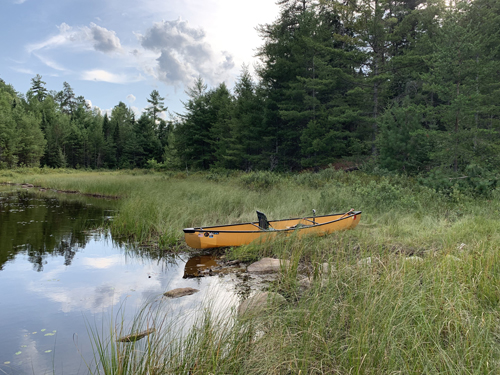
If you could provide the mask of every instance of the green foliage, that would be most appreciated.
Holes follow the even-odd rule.
[[[117,322],[108,333],[90,329],[96,356],[89,372],[138,374],[163,373],[310,373],[312,368],[322,372],[349,373],[354,368],[366,374],[396,373],[404,369],[409,373],[497,373],[499,369],[498,333],[500,264],[498,223],[500,210],[498,187],[492,197],[468,197],[454,192],[452,199],[420,184],[412,178],[404,176],[380,177],[357,172],[347,173],[333,169],[297,175],[275,175],[280,188],[255,191],[241,184],[241,176],[231,176],[229,171],[220,169],[177,178],[160,174],[143,174],[139,171],[104,173],[73,172],[68,175],[55,170],[32,168],[30,174],[15,174],[14,181],[24,180],[45,186],[120,195],[118,215],[111,225],[113,233],[123,235],[135,233],[140,241],[159,240],[168,247],[182,236],[182,227],[190,226],[255,221],[255,209],[264,210],[270,219],[309,215],[311,208],[340,211],[353,207],[363,211],[360,223],[356,229],[320,237],[291,238],[263,244],[227,249],[227,258],[252,261],[264,256],[290,260],[290,266],[282,268],[275,282],[265,287],[286,296],[286,302],[277,309],[270,309],[252,318],[238,317],[229,306],[220,317],[212,315],[220,306],[206,305],[192,330],[186,328],[193,318],[190,313],[168,325],[171,317],[163,304],[147,305],[132,323]],[[117,343],[115,338],[151,327],[158,329],[148,339],[126,344]],[[309,181],[326,181],[322,187],[310,186]],[[206,179],[211,174],[221,176],[219,180]]]
[[[256,82],[245,65],[233,88],[218,82],[211,89],[200,76],[187,92],[189,97],[184,104],[184,112],[166,122],[158,116],[167,109],[158,90],[151,91],[145,113],[138,115],[123,103],[118,103],[109,115],[88,108],[85,100],[65,81],[61,91],[48,91],[40,74],[31,80],[32,85],[25,97],[9,86],[0,80],[0,168],[39,164],[54,167],[111,168],[154,168],[191,172],[217,168],[246,171],[276,171],[283,173],[306,169],[318,171],[346,160],[371,158],[364,168],[379,176],[416,175],[426,185],[441,190],[486,195],[495,188],[500,158],[500,57],[497,27],[500,17],[500,7],[493,0],[457,1],[453,4],[425,0],[414,2],[361,1],[344,3],[316,0],[279,0],[279,12],[274,22],[257,27],[263,42],[257,53]],[[306,174],[296,180],[305,185],[322,188],[329,182],[320,175]],[[250,181],[250,185],[267,188],[274,183]],[[159,165],[149,163],[153,158]]]
[[[437,168],[431,171],[427,176],[419,178],[422,184],[449,195],[453,195],[454,192],[460,192],[471,195],[477,195],[490,196],[497,187],[499,183],[499,177],[498,172],[493,172],[474,164],[470,164],[463,171],[464,175],[458,175],[448,170]]]
[[[379,158],[380,167],[404,173],[415,174],[423,171],[429,163],[430,153],[434,148],[436,135],[434,131],[423,128],[422,124],[423,120],[423,109],[413,104],[408,104],[408,100],[400,105],[395,105],[386,111],[379,119],[379,123],[380,131],[378,140]]]
[[[278,188],[279,184],[283,181],[283,178],[278,174],[266,171],[258,171],[242,174],[239,178],[240,184],[245,187],[258,191],[267,190],[274,188]]]

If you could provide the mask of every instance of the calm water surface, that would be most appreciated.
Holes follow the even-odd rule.
[[[88,374],[85,362],[92,363],[93,354],[88,329],[90,325],[100,331],[118,316],[126,323],[131,322],[137,311],[149,301],[161,299],[165,291],[180,287],[194,287],[202,291],[194,295],[166,301],[170,314],[185,315],[190,312],[200,311],[202,303],[208,299],[226,310],[238,302],[238,291],[247,288],[238,284],[238,278],[234,275],[199,278],[183,278],[186,272],[195,272],[195,263],[208,264],[214,259],[206,258],[192,259],[186,268],[187,256],[170,257],[160,256],[114,240],[106,231],[95,231],[116,214],[114,202],[78,197],[58,197],[22,190],[0,192],[0,374]]]

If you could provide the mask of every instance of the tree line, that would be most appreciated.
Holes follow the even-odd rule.
[[[500,160],[499,118],[500,82],[500,2],[493,0],[458,1],[426,0],[279,0],[280,12],[275,22],[257,27],[263,42],[257,53],[256,80],[244,66],[232,90],[223,83],[209,89],[201,76],[187,91],[188,97],[183,112],[167,122],[158,116],[167,109],[158,91],[154,90],[148,100],[150,107],[138,118],[123,102],[114,107],[109,117],[87,107],[82,97],[77,97],[67,82],[61,92],[48,92],[40,75],[32,79],[32,86],[26,95],[21,95],[4,82],[0,81],[0,166],[37,165],[101,168],[131,168],[152,165],[166,168],[264,170],[288,171],[322,167],[340,160],[371,160],[378,169],[406,173],[487,175],[497,173]]]

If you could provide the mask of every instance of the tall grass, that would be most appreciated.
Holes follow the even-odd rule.
[[[17,171],[0,171],[0,181],[27,182],[47,188],[121,197],[118,204],[120,212],[111,225],[113,235],[130,237],[141,242],[154,242],[163,247],[171,246],[183,238],[182,227],[204,226],[256,220],[255,209],[264,211],[270,219],[276,219],[310,215],[313,207],[321,214],[346,211],[352,207],[363,211],[361,225],[363,233],[381,240],[415,243],[441,242],[456,233],[454,226],[480,218],[484,221],[495,220],[500,208],[497,199],[474,199],[457,192],[449,196],[443,196],[404,177],[383,177],[371,176],[361,173],[346,173],[328,169],[318,173],[306,173],[295,175],[279,175],[266,172],[257,172],[248,174],[208,173],[195,173],[188,176],[184,173],[153,173],[148,171],[109,172],[61,171],[42,168]]]
[[[293,239],[275,244],[280,252],[293,260],[288,268],[283,269],[277,282],[269,287],[287,298],[285,305],[250,319],[239,317],[230,308],[216,316],[209,307],[199,318],[191,329],[179,334],[186,325],[183,320],[176,320],[166,330],[163,322],[167,315],[157,314],[158,319],[153,323],[160,327],[157,333],[135,344],[96,341],[102,348],[97,351],[96,361],[103,374],[397,374],[492,374],[500,372],[499,317],[500,256],[494,246],[484,243],[476,248],[433,253],[418,260],[394,253],[391,249],[373,248],[354,255],[346,248],[338,248],[328,254],[321,248],[326,244],[313,239]],[[311,288],[303,290],[297,281],[300,265],[298,260],[310,258],[316,250],[324,254],[307,264],[315,265],[326,254],[330,257],[330,272],[310,268]],[[359,264],[359,258],[371,256],[371,264]],[[149,321],[139,315],[137,322]],[[337,238],[341,242],[348,238]]]
[[[99,172],[20,174],[0,177],[2,181],[27,182],[46,187],[121,196],[119,214],[111,225],[114,234],[131,236],[140,241],[158,241],[165,247],[181,239],[183,227],[254,221],[256,209],[264,211],[270,219],[307,216],[314,207],[319,213],[340,212],[353,208],[363,211],[361,222],[355,230],[335,233],[326,237],[292,238],[226,250],[228,257],[248,261],[268,256],[290,259],[290,267],[284,267],[277,282],[268,288],[283,295],[288,302],[279,309],[272,309],[253,319],[241,319],[230,309],[219,315],[208,308],[190,331],[174,328],[187,326],[181,320],[132,345],[94,337],[97,344],[94,372],[110,374],[158,374],[162,373],[219,374],[489,374],[500,373],[500,274],[499,191],[493,191],[489,197],[476,198],[456,190],[447,195],[440,194],[405,177],[382,177],[326,170],[316,174],[280,175],[262,172],[247,174],[210,173],[206,174],[143,174],[139,172]],[[161,327],[166,315],[159,313],[154,324]],[[325,272],[322,266],[326,261],[331,272]],[[310,277],[310,288],[302,279]],[[139,317],[138,322],[148,321]]]

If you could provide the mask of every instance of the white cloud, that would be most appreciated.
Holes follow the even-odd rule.
[[[136,98],[133,94],[129,94],[126,98],[129,103],[133,103],[136,99]]]
[[[27,49],[29,53],[40,50],[72,45],[81,48],[83,45],[90,49],[90,43],[96,51],[107,53],[122,51],[121,43],[115,32],[99,26],[94,23],[90,23],[90,27],[86,26],[80,27],[72,27],[65,23],[58,26],[59,34],[52,36],[41,42],[28,45]]]
[[[135,115],[139,117],[142,113],[144,110],[145,109],[140,110],[138,107],[134,106],[130,106],[130,108],[135,114]]]
[[[44,41],[38,43],[30,44],[27,47],[28,52],[32,53],[32,52],[48,48],[52,48],[66,44],[72,38],[70,33],[71,27],[63,22],[58,28],[59,30],[59,34],[54,36],[50,37]]]
[[[50,67],[53,69],[61,71],[67,71],[67,69],[63,67],[54,61],[38,53],[34,53],[33,55],[37,57],[41,62]]]
[[[15,67],[13,68],[12,69],[17,72],[26,74],[35,75],[34,71],[30,69],[28,69]]]
[[[165,21],[154,23],[152,27],[147,30],[145,35],[138,35],[142,47],[159,54],[154,72],[150,71],[151,67],[145,68],[150,74],[154,74],[156,78],[168,84],[176,84],[180,83],[189,84],[200,75],[210,82],[215,82],[234,67],[233,57],[227,52],[217,53],[206,40],[206,35],[203,29],[191,27],[187,21],[179,19],[174,21]]]
[[[133,82],[143,81],[141,80],[145,79],[140,75],[133,77],[123,74],[116,74],[104,70],[97,69],[91,70],[83,72],[81,76],[81,79],[89,81],[98,81],[111,83],[122,84]]]
[[[107,113],[108,117],[110,117],[112,113],[112,108],[106,109],[101,109],[99,108],[100,111],[102,116],[106,115]]]
[[[89,268],[101,269],[105,269],[110,268],[115,265],[120,263],[120,258],[116,256],[111,256],[113,257],[92,258],[88,257],[83,258],[81,261],[83,265]]]
[[[106,53],[118,51],[121,51],[122,49],[120,42],[115,32],[99,26],[91,22],[89,31],[90,30],[94,47],[97,50]]]

